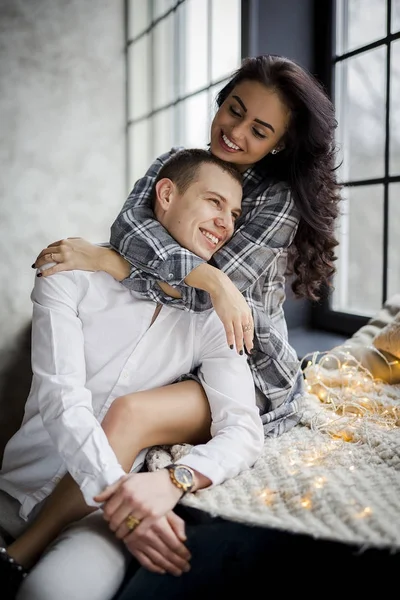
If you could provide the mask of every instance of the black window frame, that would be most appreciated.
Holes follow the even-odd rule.
[[[389,49],[389,45],[400,37],[400,32],[390,34],[392,0],[385,0],[387,8],[386,21],[386,35],[378,40],[342,54],[336,55],[336,0],[315,0],[314,9],[314,38],[315,74],[322,83],[331,99],[335,99],[334,88],[335,67],[338,62],[384,45]],[[389,188],[390,183],[400,182],[400,175],[389,175],[390,157],[389,139],[390,121],[390,80],[391,54],[388,50],[386,61],[386,90],[385,141],[384,168],[384,176],[379,178],[341,182],[343,187],[352,186],[363,186],[379,184],[384,186],[383,263],[382,294],[382,305],[387,301],[388,271]],[[335,332],[351,336],[370,320],[370,316],[348,313],[334,310],[331,306],[331,295],[329,290],[325,289],[321,301],[313,305],[311,313],[311,326],[316,329]]]

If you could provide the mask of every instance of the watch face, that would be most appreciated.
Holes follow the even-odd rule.
[[[191,486],[193,483],[193,477],[191,471],[187,468],[183,466],[177,466],[174,470],[174,474],[176,479],[180,484],[186,488]]]

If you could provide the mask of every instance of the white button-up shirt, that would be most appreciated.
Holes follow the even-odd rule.
[[[0,487],[21,502],[21,516],[26,518],[35,505],[51,493],[59,479],[68,471],[78,484],[88,505],[96,506],[93,497],[125,474],[101,426],[101,422],[114,399],[125,394],[159,387],[174,382],[178,377],[199,367],[198,375],[209,400],[212,416],[211,439],[208,443],[196,446],[180,461],[208,477],[215,485],[253,465],[260,454],[263,443],[263,428],[255,400],[254,384],[246,358],[228,347],[223,326],[215,312],[192,313],[164,305],[151,327],[156,304],[129,290],[104,272],[69,271],[46,278],[37,278],[33,289],[32,354],[33,379],[21,428],[6,445],[0,479]],[[143,464],[145,449],[135,460],[132,470],[138,470]]]

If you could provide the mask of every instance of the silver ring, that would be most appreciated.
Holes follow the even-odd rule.
[[[243,327],[243,332],[246,332],[251,330],[252,329],[252,325],[249,323],[244,326]]]

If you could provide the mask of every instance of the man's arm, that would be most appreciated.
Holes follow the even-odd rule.
[[[223,327],[214,312],[205,322],[201,320],[196,337],[200,342],[196,359],[201,363],[199,376],[209,400],[212,416],[211,432],[213,437],[207,444],[195,446],[178,462],[191,467],[195,473],[194,491],[220,483],[252,466],[261,454],[264,438],[263,428],[255,400],[254,382],[245,356],[241,356],[226,346]],[[117,537],[124,540],[127,547],[143,566],[155,572],[167,571],[176,574],[180,574],[182,556],[176,542],[171,545],[171,529],[164,520],[180,499],[183,493],[172,481],[166,468],[152,472],[131,474],[103,491],[96,499],[104,504],[104,516]],[[140,522],[136,529],[130,533],[126,519],[131,514]],[[174,343],[185,343],[182,339]]]
[[[86,387],[86,372],[82,323],[78,316],[79,296],[79,288],[75,279],[75,271],[58,274],[49,278],[35,278],[35,284],[31,297],[33,304],[32,339],[32,365],[34,384],[37,390],[39,410],[45,427],[71,475],[79,486],[88,505],[98,506],[93,497],[108,485],[112,484],[125,474],[115,455],[99,422],[93,412],[91,391]]]
[[[206,321],[199,321],[196,339],[200,340],[195,363],[200,363],[198,374],[209,401],[212,419],[211,428],[212,438],[205,444],[195,446],[178,461],[192,468],[195,472],[195,482],[194,491],[212,485],[218,484],[252,466],[260,455],[263,447],[264,439],[264,430],[256,403],[254,381],[245,355],[239,355],[226,346],[223,327],[214,312]],[[176,505],[183,493],[171,481],[168,473],[164,468],[155,472],[131,474],[110,487],[96,498],[105,504],[104,512],[114,531],[119,531],[120,537],[124,537],[127,533],[122,512],[117,510],[120,502],[117,498],[124,498],[124,507],[137,518],[147,522],[157,516],[163,516]],[[184,340],[175,340],[175,343],[184,343]]]

